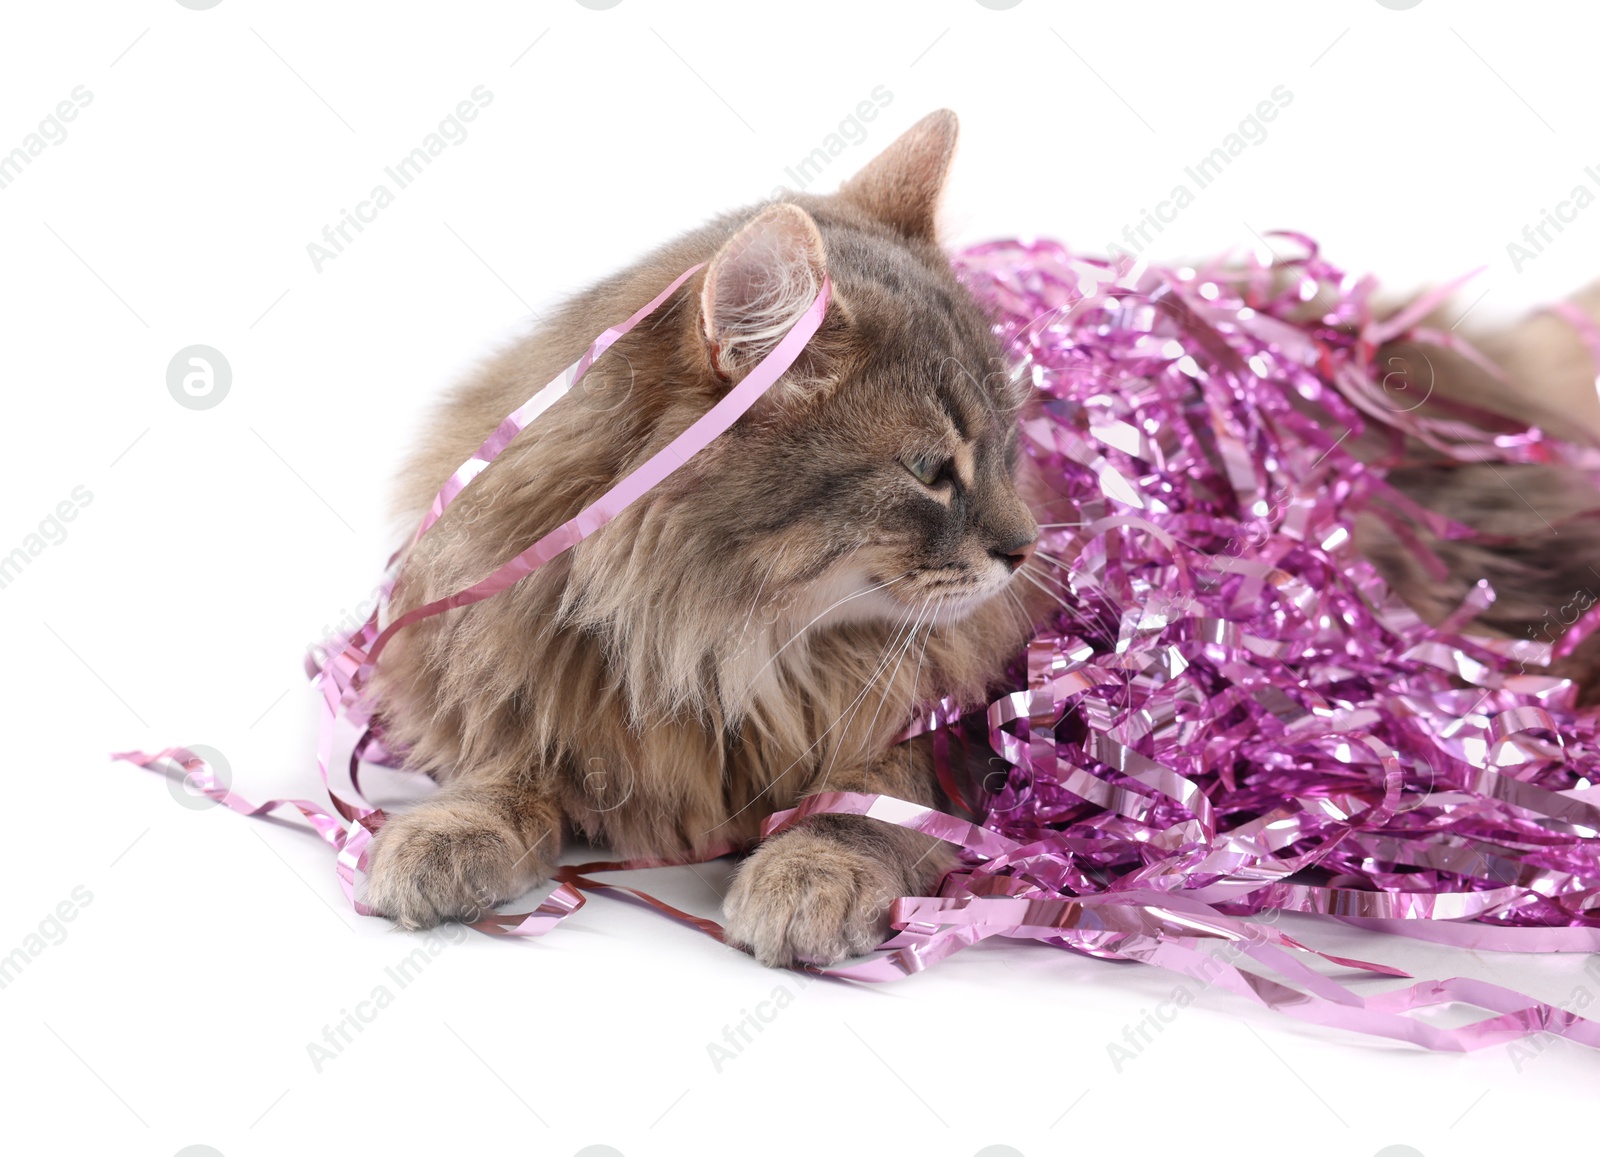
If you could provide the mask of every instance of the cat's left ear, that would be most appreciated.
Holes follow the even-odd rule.
[[[703,329],[712,365],[719,377],[730,381],[741,377],[777,345],[816,298],[827,273],[822,238],[813,219],[799,206],[780,202],[761,211],[722,246],[707,269],[701,296]],[[820,332],[794,370],[804,374],[807,365],[816,367]],[[836,298],[828,307],[829,322],[838,323],[843,310]]]

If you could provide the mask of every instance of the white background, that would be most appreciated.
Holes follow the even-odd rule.
[[[1312,232],[1335,261],[1405,289],[1487,265],[1459,305],[1489,320],[1577,287],[1593,272],[1600,209],[1585,212],[1519,273],[1505,247],[1600,164],[1592,59],[1600,18],[1591,5],[1448,3],[1067,4],[698,3],[308,3],[231,0],[194,12],[171,0],[106,3],[8,5],[0,32],[0,152],[18,145],[79,84],[94,99],[0,195],[0,311],[7,340],[0,555],[19,545],[79,485],[94,498],[0,596],[9,769],[0,954],[11,951],[81,884],[93,899],[0,995],[0,1142],[10,1151],[170,1155],[199,1143],[230,1157],[285,1152],[664,1152],[1080,1152],[1161,1147],[1368,1155],[1401,1144],[1428,1155],[1544,1149],[1588,1101],[1599,1057],[1559,1042],[1520,1067],[1503,1049],[1455,1057],[1308,1028],[1207,992],[1118,1073],[1106,1048],[1173,990],[1173,976],[1026,945],[989,944],[896,986],[803,985],[667,921],[602,896],[545,941],[453,943],[404,991],[385,975],[417,942],[344,907],[325,846],[306,832],[179,805],[161,777],[107,760],[110,750],[203,742],[223,751],[245,796],[314,795],[314,701],[299,671],[303,647],[369,592],[396,531],[384,517],[387,483],[434,395],[526,326],[530,313],[716,211],[764,196],[878,85],[893,101],[815,186],[827,189],[929,109],[955,107],[964,130],[946,213],[952,243],[1034,232],[1102,251],[1280,84],[1292,104],[1157,240],[1156,257],[1211,254],[1279,226]],[[1577,957],[1529,959],[1437,949],[1301,922],[1306,939],[1435,975],[1482,975],[1560,1002],[1600,985]],[[494,95],[469,131],[319,273],[305,250],[479,84]],[[232,392],[213,410],[180,408],[165,388],[168,360],[194,342],[221,349],[233,367]],[[395,1000],[318,1073],[306,1047],[382,983]],[[782,985],[794,999],[720,1072],[706,1048]],[[653,874],[645,887],[712,915],[726,867]]]

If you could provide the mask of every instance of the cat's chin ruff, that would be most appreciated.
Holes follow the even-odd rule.
[[[916,672],[930,648],[937,654],[969,646],[963,626],[988,604],[1004,597],[1005,584],[952,599],[929,598],[912,604],[893,597],[888,589],[904,575],[874,581],[866,567],[846,559],[814,578],[782,575],[782,550],[769,560],[755,560],[743,576],[673,574],[658,560],[577,568],[562,596],[562,623],[585,630],[601,645],[635,728],[685,714],[732,729],[750,725],[805,747],[814,738],[815,722],[806,715],[806,704],[830,699],[829,687],[841,669],[853,674],[867,673],[860,690],[883,686],[881,715],[897,729],[917,704]],[[897,659],[913,674],[904,687],[888,689],[890,670]],[[660,616],[655,609],[670,598],[673,615]]]

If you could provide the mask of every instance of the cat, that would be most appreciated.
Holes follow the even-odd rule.
[[[509,411],[575,359],[594,336],[641,306],[692,264],[708,262],[662,309],[603,356],[575,392],[517,438],[406,557],[388,619],[472,584],[586,504],[694,421],[769,351],[830,278],[833,295],[821,328],[791,370],[731,430],[601,531],[499,596],[400,631],[378,667],[371,691],[388,736],[443,786],[432,798],[388,820],[373,843],[365,902],[410,930],[475,915],[546,880],[570,830],[630,857],[686,858],[754,841],[763,818],[819,791],[869,791],[945,808],[926,739],[895,742],[918,707],[943,697],[978,706],[1060,595],[1051,571],[1031,555],[1056,496],[1016,441],[1030,386],[1011,371],[985,317],[936,243],[933,222],[958,135],[955,115],[944,109],[921,120],[830,196],[794,193],[714,219],[579,295],[446,400],[401,476],[397,511],[416,523],[443,482]],[[1500,596],[1481,627],[1535,638],[1600,553],[1600,533],[1583,516],[1600,498],[1577,474],[1545,466],[1494,467],[1425,460],[1389,477],[1421,501],[1498,538],[1434,545],[1453,570],[1441,581],[1382,520],[1362,517],[1355,537],[1398,592],[1431,622],[1446,617],[1479,577],[1492,576]],[[738,867],[724,905],[727,940],[769,965],[830,964],[881,943],[894,897],[928,893],[956,861],[949,845],[870,817],[817,814],[759,844]],[[1577,337],[1542,315],[1479,340],[1520,391],[1452,353],[1395,342],[1378,357],[1428,363],[1426,414],[1459,401],[1536,422],[1587,445],[1600,438],[1592,369]],[[1552,527],[1528,526],[1526,491],[1545,504]],[[1567,661],[1577,676],[1600,671],[1600,648]],[[1576,300],[1594,316],[1600,292]]]
[[[400,631],[378,665],[371,692],[387,731],[443,788],[385,824],[372,845],[366,903],[408,928],[423,928],[522,894],[548,876],[569,827],[627,857],[687,857],[754,840],[764,817],[820,791],[874,792],[943,807],[926,742],[895,743],[918,707],[945,696],[976,706],[1023,645],[1051,597],[1030,556],[1052,495],[1018,448],[1018,417],[1029,387],[1010,370],[985,315],[955,277],[933,234],[936,209],[957,139],[954,114],[926,116],[831,196],[796,195],[719,217],[580,295],[447,400],[401,477],[399,510],[415,522],[445,480],[507,413],[578,356],[592,337],[638,308],[693,263],[709,263],[659,312],[616,344],[582,379],[582,399],[564,399],[517,439],[406,556],[389,618],[476,581],[581,507],[700,416],[777,342],[829,278],[832,301],[801,358],[736,426],[596,535],[497,597]],[[881,942],[894,897],[927,892],[955,862],[947,844],[865,816],[816,815],[762,843],[739,867],[725,903],[727,940],[768,964],[831,963]]]

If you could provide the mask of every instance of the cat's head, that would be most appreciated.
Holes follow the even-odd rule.
[[[1008,589],[1033,549],[1039,530],[1019,492],[1018,414],[1030,387],[1009,369],[984,313],[960,283],[934,237],[935,210],[955,143],[956,117],[939,111],[912,127],[832,196],[795,195],[725,217],[674,244],[628,275],[627,292],[643,299],[689,261],[708,261],[706,270],[686,285],[679,307],[629,354],[636,375],[648,360],[647,416],[656,446],[686,426],[763,358],[812,304],[826,275],[833,290],[825,321],[793,367],[734,426],[627,514],[629,530],[585,544],[566,603],[575,616],[626,640],[618,649],[640,661],[633,683],[687,695],[708,652],[731,684],[750,683],[749,656],[838,624],[875,622],[914,628],[961,620]],[[670,350],[656,357],[648,343],[670,337]]]
[[[934,215],[957,135],[956,116],[944,110],[924,118],[830,197],[798,196],[754,210],[718,248],[701,280],[691,359],[715,388],[738,380],[770,350],[814,299],[826,273],[833,287],[828,316],[801,359],[714,452],[705,468],[673,500],[691,507],[728,550],[747,553],[780,582],[811,582],[839,604],[836,617],[903,617],[918,611],[947,622],[1003,590],[1032,551],[1038,528],[1017,490],[1018,414],[1028,387],[1011,374],[982,311],[956,280],[934,237]]]

